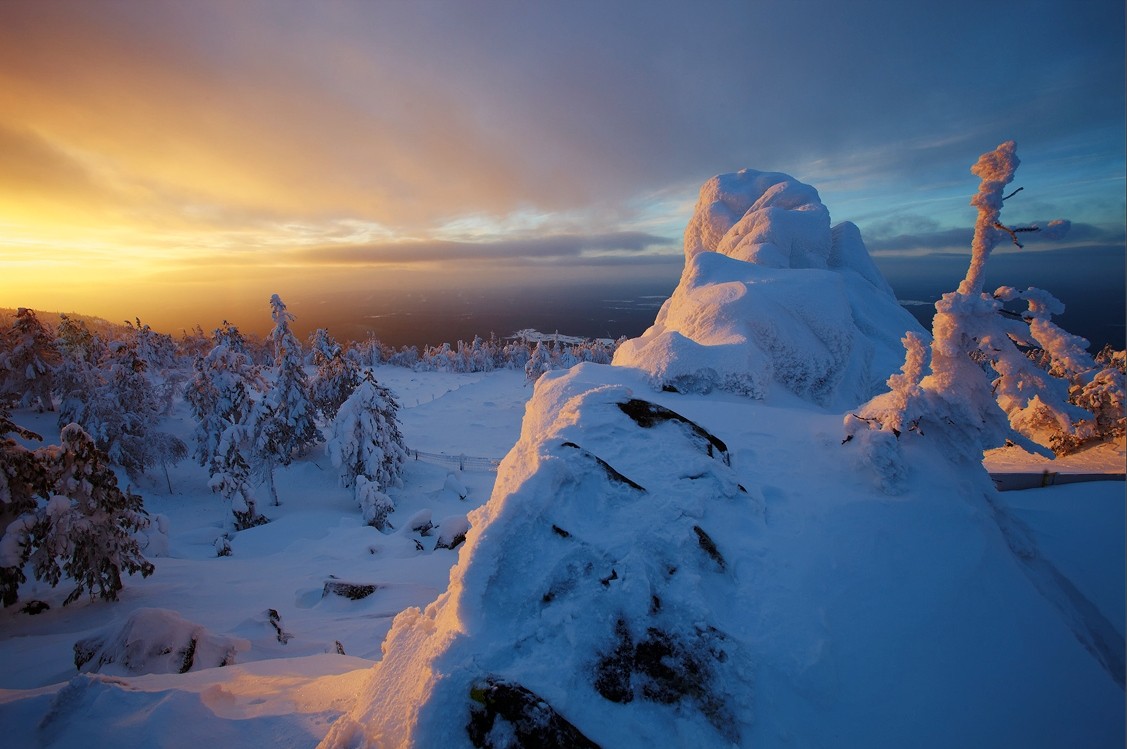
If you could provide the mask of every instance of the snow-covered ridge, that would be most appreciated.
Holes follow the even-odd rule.
[[[783,174],[745,170],[712,178],[705,183],[684,236],[686,264],[679,286],[659,312],[653,326],[639,338],[625,342],[617,352],[613,363],[649,371],[656,386],[696,392],[720,389],[762,399],[778,386],[818,405],[848,408],[876,394],[904,359],[900,339],[907,330],[926,335],[915,319],[898,304],[894,294],[871,260],[856,226],[848,222],[831,227],[829,213],[812,187]]]
[[[877,452],[842,438],[842,413],[877,391],[906,357],[900,338],[920,346],[923,334],[873,269],[855,226],[831,228],[815,190],[782,175],[746,171],[707,182],[686,235],[686,267],[680,285],[643,337],[623,344],[612,367],[589,364],[542,376],[526,409],[519,442],[502,462],[491,500],[476,511],[447,591],[424,610],[405,610],[396,620],[353,711],[333,724],[323,748],[420,746],[469,747],[835,746],[1112,745],[1122,741],[1124,647],[1119,597],[1079,579],[998,496],[982,466],[913,432],[898,445],[894,488]],[[824,408],[796,407],[795,395]]]

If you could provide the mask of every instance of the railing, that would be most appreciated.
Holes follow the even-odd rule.
[[[442,465],[455,465],[460,470],[471,470],[495,472],[499,466],[500,460],[491,458],[468,456],[463,454],[457,455],[452,455],[444,453],[431,453],[408,448],[407,452],[410,459],[434,463]]]

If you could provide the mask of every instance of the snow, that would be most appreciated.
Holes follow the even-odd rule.
[[[682,525],[677,548],[700,563],[699,578],[728,575],[748,586],[740,595],[731,581],[720,598],[695,604],[716,608],[737,634],[759,625],[749,698],[757,705],[749,737],[765,745],[942,743],[941,729],[958,712],[969,745],[1045,744],[1062,735],[1049,718],[1070,712],[1068,744],[1122,745],[1123,701],[1092,685],[1072,634],[1028,615],[1039,601],[988,537],[998,532],[980,521],[969,542],[961,521],[982,514],[952,489],[918,497],[922,482],[951,483],[933,472],[912,473],[910,498],[880,499],[866,473],[844,469],[852,457],[840,444],[839,420],[793,397],[758,403],[732,395],[657,394],[644,372],[586,365],[566,373],[548,373],[537,387],[537,404],[523,415],[524,442],[540,439],[561,417],[576,418],[577,443],[652,491],[677,471],[670,462],[656,482],[616,456],[639,446],[584,416],[583,394],[601,387],[662,403],[708,429],[729,444],[733,466],[726,480],[718,462],[700,454],[693,466],[716,465],[715,491],[738,481],[750,492],[744,503],[725,509],[704,501]],[[356,697],[369,689],[394,614],[403,611],[404,634],[429,621],[419,612],[446,588],[449,571],[475,537],[453,550],[434,549],[437,536],[491,496],[495,476],[467,469],[461,477],[471,493],[462,501],[445,491],[448,467],[409,460],[389,534],[368,527],[322,451],[277,470],[282,507],[268,508],[272,523],[233,535],[233,556],[217,559],[210,544],[223,532],[223,503],[207,490],[203,470],[188,462],[169,468],[176,494],[168,495],[162,475],[138,487],[150,512],[167,516],[168,556],[153,558],[158,571],[147,579],[129,578],[117,604],[82,599],[62,609],[62,591],[34,586],[23,598],[49,601],[52,609],[33,617],[12,608],[0,611],[0,712],[12,746],[144,746],[155,731],[168,746],[239,745],[315,746],[335,724],[352,725],[376,704]],[[518,371],[457,375],[381,367],[374,373],[400,397],[407,445],[434,452],[500,457],[522,436],[522,411],[532,391]],[[1123,483],[1095,483],[999,494],[1034,532],[1042,552],[1122,631]],[[71,646],[144,608],[167,610],[212,632],[250,643],[233,665],[179,674],[133,676],[77,674]],[[576,535],[582,527],[611,551],[627,547],[630,528],[646,525],[647,513],[622,513],[618,524],[550,495],[556,525]],[[386,586],[361,601],[321,596],[328,576]],[[639,699],[614,711],[622,746],[639,746],[644,737],[625,736],[629,709],[662,726],[657,706]],[[539,464],[508,458],[497,497],[509,496]],[[691,525],[701,525],[725,556],[727,572],[710,572]],[[569,644],[557,661],[594,636],[573,620],[559,625]],[[18,422],[47,435],[53,431],[52,415],[17,412]],[[983,622],[981,602],[989,594],[1015,611]],[[188,437],[192,427],[182,406],[161,428]],[[1041,673],[1057,673],[1079,671],[1040,697]],[[281,644],[266,612],[273,607],[293,639]],[[525,515],[534,529],[532,508],[510,499],[497,511]],[[652,458],[668,458],[675,452],[663,439],[651,445]],[[679,731],[714,731],[706,721],[686,719]],[[432,517],[442,521],[426,534],[411,530]],[[608,585],[625,585],[629,568],[612,566],[620,576]],[[558,710],[560,688],[542,690]],[[1103,463],[1122,466],[1122,446]],[[649,733],[650,744],[670,745],[667,736]],[[522,548],[535,561],[549,547]],[[483,509],[468,518],[479,527],[488,515]],[[601,392],[587,397],[607,404],[614,395]],[[1025,469],[1033,459],[1026,457],[1005,466]],[[461,713],[444,721],[460,729]],[[588,686],[577,698],[596,699]]]
[[[431,373],[376,366],[375,378],[396,395],[408,454],[401,481],[368,502],[389,512],[381,529],[370,526],[323,444],[275,471],[281,506],[266,508],[271,522],[234,533],[203,469],[187,461],[169,468],[169,479],[140,476],[135,487],[158,522],[148,530],[156,573],[129,577],[117,603],[82,598],[63,608],[64,592],[33,581],[21,588],[21,599],[50,605],[35,616],[15,606],[0,611],[0,718],[11,746],[139,746],[428,747],[590,745],[636,749],[658,746],[1060,746],[1119,747],[1124,745],[1124,484],[1105,481],[1000,494],[978,459],[980,442],[913,428],[914,404],[928,393],[926,336],[895,302],[852,225],[833,227],[815,189],[781,174],[746,171],[708,181],[685,235],[686,267],[682,282],[643,337],[623,344],[613,366],[589,363],[543,374],[530,386],[523,372]],[[990,466],[1123,468],[1121,441],[1044,465],[1011,449],[986,456]],[[866,407],[903,414],[896,431],[855,428],[857,405],[887,386],[893,388]],[[160,427],[183,439],[193,430],[188,405],[179,401]],[[229,665],[184,669],[186,638]],[[53,417],[22,409],[13,416],[23,426],[50,435]],[[1017,159],[975,167],[1004,186]],[[75,643],[79,651],[103,673],[78,672]],[[504,456],[495,474],[479,467]],[[938,374],[958,379],[950,362]]]
[[[684,237],[686,265],[679,285],[660,310],[654,323],[641,337],[622,343],[613,358],[616,365],[637,367],[650,373],[655,388],[671,387],[688,393],[721,389],[761,400],[780,388],[819,405],[848,408],[880,392],[887,377],[898,369],[904,358],[900,340],[907,330],[927,336],[910,314],[902,308],[869,257],[856,226],[847,223],[831,228],[829,214],[814,188],[782,174],[745,170],[706,181]]]
[[[492,674],[522,684],[602,746],[722,745],[735,737],[741,745],[1120,745],[1123,740],[1123,688],[1081,639],[1110,621],[1115,632],[1124,595],[1108,582],[1107,567],[1121,565],[1123,545],[1110,539],[1070,568],[1062,561],[1078,538],[1051,545],[1055,519],[1019,515],[1018,527],[984,473],[951,476],[947,459],[913,445],[904,494],[892,500],[880,492],[852,446],[840,445],[839,414],[724,397],[653,392],[644,372],[583,364],[568,372],[544,375],[526,412],[520,441],[502,464],[493,499],[471,516],[472,529],[446,593],[425,610],[404,612],[395,622],[383,655],[351,714],[335,724],[324,746],[467,746],[468,696],[476,681]],[[634,673],[635,699],[617,704],[601,697],[593,683],[601,658],[612,652],[620,619],[638,642],[653,628],[703,651],[721,649],[726,660],[711,663],[710,701],[686,696],[673,711],[641,697],[645,679]],[[731,446],[730,462],[705,454],[679,423],[639,429],[617,405],[639,397],[670,408]],[[1111,484],[1120,501],[1070,505],[1077,536],[1093,521],[1121,525],[1122,484]],[[1075,583],[1081,598],[1061,601],[1049,594],[1056,572]],[[697,527],[710,537],[724,564],[706,552]],[[1039,563],[1031,567],[1013,551],[1017,546]],[[1108,495],[1099,484],[1074,491]],[[712,642],[700,632],[722,633]]]

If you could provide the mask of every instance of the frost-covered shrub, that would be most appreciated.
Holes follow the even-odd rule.
[[[360,507],[365,523],[379,530],[384,530],[387,524],[387,517],[395,508],[394,501],[386,494],[380,491],[376,483],[361,475],[356,477],[355,490],[355,497]]]

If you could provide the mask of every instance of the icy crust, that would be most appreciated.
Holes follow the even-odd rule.
[[[1122,739],[1122,635],[1117,650],[1107,618],[1042,555],[1028,529],[995,500],[988,477],[911,442],[904,494],[894,501],[876,490],[863,453],[837,439],[839,417],[742,401],[652,392],[644,373],[617,367],[586,365],[542,377],[527,408],[521,439],[501,465],[493,498],[477,511],[446,593],[424,611],[410,608],[397,617],[353,712],[334,723],[322,747],[477,746],[798,746],[1113,745]]]
[[[774,383],[813,403],[831,407],[850,407],[882,391],[884,381],[904,361],[900,339],[906,331],[924,333],[912,316],[897,303],[894,294],[868,254],[856,225],[847,222],[831,228],[828,212],[815,189],[783,174],[745,170],[706,181],[684,237],[686,265],[679,285],[645,334],[619,347],[613,363],[647,370],[658,389],[669,388],[684,392],[728,391],[755,398],[765,398]]]

